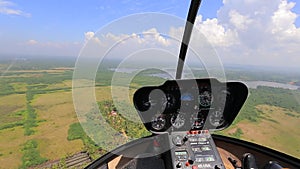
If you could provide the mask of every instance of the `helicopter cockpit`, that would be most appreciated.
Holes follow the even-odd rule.
[[[299,168],[299,160],[276,151],[262,146],[218,135],[210,134],[225,129],[231,125],[242,107],[248,96],[248,89],[246,85],[240,82],[224,82],[215,78],[193,78],[181,79],[186,55],[197,12],[200,5],[201,1],[193,0],[190,7],[181,44],[175,80],[166,80],[162,85],[145,85],[134,92],[133,99],[134,106],[142,122],[151,135],[125,143],[95,161],[85,168],[98,168],[102,169],[109,168],[141,168],[146,169],[150,168],[165,169],[179,168],[204,169],[256,169],[260,168],[269,169],[280,169],[284,166],[290,168]],[[110,52],[115,48],[110,48],[106,50],[95,49],[98,53],[99,51],[104,55],[108,54],[102,51],[112,50]],[[139,24],[145,22],[148,16],[146,13],[139,22]],[[135,52],[131,57],[148,51],[140,49],[140,53]],[[123,79],[122,75],[113,77],[116,81]],[[93,79],[96,74],[91,74],[89,78]],[[168,55],[164,50],[158,52]],[[121,87],[116,93],[122,93]],[[78,76],[86,78],[85,76],[78,73]],[[91,62],[85,66],[87,67],[94,63]],[[134,59],[134,61],[139,60],[139,56]],[[154,57],[153,51],[149,56]],[[74,99],[78,103],[83,101]],[[133,39],[138,35],[134,34]],[[140,36],[147,36],[146,33]],[[207,47],[207,45],[197,45]],[[200,47],[200,51],[205,49]],[[84,83],[84,87],[89,85]],[[118,140],[117,135],[114,139]],[[80,85],[76,88],[82,88]],[[121,40],[118,44],[122,44]],[[117,82],[118,86],[122,86]]]
[[[0,168],[25,169],[45,168],[128,169],[300,169],[300,0],[196,0],[142,1],[132,0],[110,1],[58,1],[48,0],[31,2],[14,0],[0,0],[0,114]]]
[[[173,168],[224,168],[224,165],[210,134],[210,130],[218,130],[223,129],[230,125],[233,121],[247,97],[248,93],[247,88],[244,84],[236,82],[232,82],[224,84],[219,82],[215,79],[198,79],[190,80],[166,81],[162,86],[154,87],[144,87],[139,89],[134,96],[134,103],[145,126],[148,130],[155,134],[166,134],[170,143],[165,143],[170,149]]]
[[[162,37],[166,36],[166,39],[159,39],[161,50],[154,47],[152,42],[146,45],[138,38],[159,38],[155,28],[146,33],[142,31],[151,28],[155,24],[163,30],[168,30],[162,25],[178,25],[178,19],[165,15],[150,13],[129,16],[119,22],[113,23],[104,28],[86,44],[77,61],[77,65],[73,77],[73,96],[76,112],[86,133],[101,147],[112,148],[108,153],[90,164],[85,168],[144,168],[167,168],[217,169],[232,168],[255,169],[259,166],[269,169],[276,169],[285,166],[290,168],[299,167],[299,160],[262,146],[218,135],[211,134],[220,131],[230,126],[242,107],[248,96],[248,89],[246,85],[240,82],[226,81],[222,65],[216,53],[199,31],[195,30],[191,36],[198,9],[201,1],[192,0],[182,39],[177,38],[176,30],[171,28],[175,37],[169,37],[162,33]],[[120,54],[127,56],[124,60],[118,63],[118,69],[112,78],[111,89],[115,106],[119,109],[130,109],[130,113],[120,115],[132,120],[138,116],[150,135],[137,139],[129,138],[124,128],[117,132],[107,124],[107,120],[98,109],[93,87],[98,67],[105,63],[105,59]],[[156,69],[161,70],[165,73],[176,71],[176,76],[172,76],[170,80],[153,84],[149,81],[143,86],[129,86],[136,75],[149,68],[150,72],[144,72],[148,77],[157,75]],[[140,34],[132,33],[131,36],[125,36],[115,44],[107,45],[101,45],[100,41],[105,41],[109,32],[125,23]],[[204,69],[199,70],[200,64],[196,63],[197,70],[184,65],[188,49],[190,57],[195,56],[203,63]],[[175,54],[180,45],[179,57],[176,69],[172,67]],[[130,48],[126,47],[127,41],[134,41]],[[140,72],[129,68],[133,65],[139,68]],[[132,71],[128,77],[121,71]],[[112,116],[110,124],[115,123],[117,119]],[[168,40],[173,41],[176,47],[169,45]],[[121,104],[122,100],[126,100],[129,104]],[[132,103],[135,110],[129,108]],[[139,115],[130,115],[134,111]],[[202,70],[207,73],[203,77]],[[162,63],[164,58],[167,64]],[[193,43],[189,44],[190,39]],[[124,92],[126,87],[128,91]]]

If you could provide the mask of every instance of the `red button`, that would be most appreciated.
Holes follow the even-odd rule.
[[[189,162],[186,162],[185,165],[188,166],[190,165]]]

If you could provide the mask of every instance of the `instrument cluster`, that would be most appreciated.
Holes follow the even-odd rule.
[[[148,130],[154,133],[179,131],[200,130],[220,130],[230,125],[241,107],[239,100],[243,103],[247,96],[247,88],[244,84],[237,82],[222,83],[215,79],[192,79],[188,80],[170,80],[159,86],[145,87],[138,89],[134,95],[134,104],[144,124]],[[238,93],[237,90],[243,91]]]

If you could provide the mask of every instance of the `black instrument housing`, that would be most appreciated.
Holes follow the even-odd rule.
[[[246,85],[240,82],[221,82],[213,78],[209,78],[205,79],[195,79],[173,80],[168,80],[163,84],[159,86],[148,86],[138,89],[135,93],[133,99],[134,105],[138,112],[147,130],[151,131],[153,133],[158,134],[166,132],[178,131],[201,130],[222,130],[231,125],[245,101],[248,95],[248,89]],[[171,123],[172,117],[179,114],[183,114],[186,122],[182,128],[175,128]],[[154,128],[152,124],[153,118],[157,117],[158,115],[165,119],[160,123],[164,123],[162,128]],[[201,116],[205,122],[205,124],[196,128],[193,125],[193,115],[196,119]],[[212,114],[216,111],[222,112],[222,120],[212,123]],[[205,96],[210,93],[211,96]]]

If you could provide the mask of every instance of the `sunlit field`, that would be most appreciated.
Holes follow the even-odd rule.
[[[74,108],[72,94],[72,77],[73,69],[67,67],[56,69],[55,67],[47,69],[33,70],[29,68],[21,70],[17,66],[18,70],[7,71],[0,79],[0,160],[1,164],[0,168],[26,168],[38,165],[42,165],[46,162],[59,161],[82,151],[88,152],[92,159],[99,157],[105,153],[105,148],[95,144],[84,132],[80,125]],[[216,134],[221,134],[253,142],[278,150],[296,157],[300,157],[300,146],[298,142],[300,139],[300,128],[299,124],[300,116],[299,98],[300,94],[299,90],[293,90],[268,87],[259,87],[255,89],[250,89],[250,94],[245,105],[231,127]],[[96,81],[95,92],[96,100],[103,116],[107,122],[111,124],[114,129],[123,134],[124,137],[142,137],[148,134],[142,125],[132,122],[132,119],[138,119],[136,112],[131,112],[129,120],[120,115],[111,118],[110,113],[114,106],[112,102],[111,86],[109,82],[114,72],[110,71],[99,72]],[[134,91],[142,86],[154,84],[162,84],[164,79],[152,76],[142,75],[134,79],[130,86],[128,97],[126,87],[120,85],[117,89],[120,97],[114,101],[122,102],[128,98],[131,104]],[[262,76],[255,77],[255,73],[244,73],[242,77],[235,71],[229,71],[229,77],[233,79],[246,80],[254,80]],[[278,82],[287,83],[296,77],[289,77],[286,79],[279,78]],[[118,123],[115,122],[117,118]]]

